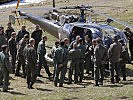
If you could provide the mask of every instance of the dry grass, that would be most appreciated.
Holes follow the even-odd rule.
[[[89,79],[89,77],[85,75],[87,79],[82,82],[84,83],[80,84],[76,84],[69,85],[65,84],[63,88],[55,87],[54,88],[53,82],[46,78],[46,72],[45,74],[43,69],[41,73],[45,76],[43,78],[39,78],[37,79],[41,81],[37,81],[37,82],[34,86],[35,89],[31,90],[27,89],[26,86],[26,80],[22,78],[16,77],[13,75],[11,75],[12,79],[10,81],[11,85],[8,87],[10,88],[9,93],[6,93],[0,92],[0,100],[91,100],[89,99],[96,100],[122,100],[120,99],[127,100],[132,100],[133,98],[133,65],[127,65],[127,81],[123,82],[122,83],[122,80],[120,84],[111,85],[109,79],[107,78],[104,82],[104,86],[100,87],[93,87],[93,85],[94,81]],[[68,5],[75,5],[84,4],[99,5],[120,6],[125,7],[125,9],[121,9],[105,8],[107,9],[101,8],[93,8],[95,9],[106,12],[106,13],[124,21],[131,23],[129,24],[133,24],[133,1],[131,0],[82,0],[82,3],[81,0],[57,0],[57,6]],[[7,22],[8,22],[8,18],[9,12],[0,12],[2,18],[0,20],[2,25],[5,27]],[[53,46],[52,45],[53,43],[56,39],[52,36],[47,33],[43,33],[48,36],[48,40],[47,45]],[[32,32],[33,28],[34,30],[34,25],[27,21],[23,21],[23,24],[27,25],[28,31]],[[45,5],[50,6],[52,3],[48,0],[46,2],[38,4],[31,4],[30,7],[37,6],[43,6]],[[16,31],[20,28],[17,23],[13,26],[15,27]],[[113,24],[121,29],[124,27],[119,25],[115,24]],[[50,70],[53,71],[53,69],[51,66]],[[27,7],[29,7],[30,6],[26,6]],[[127,9],[129,10],[124,10]]]

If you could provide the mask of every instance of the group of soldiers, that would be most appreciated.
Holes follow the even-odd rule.
[[[62,40],[56,41],[54,46],[53,47],[51,52],[51,56],[53,60],[54,70],[53,75],[50,71],[45,57],[46,53],[46,48],[45,43],[47,40],[47,36],[43,36],[42,31],[39,26],[37,24],[35,29],[31,34],[26,30],[26,26],[22,25],[21,29],[20,30],[16,35],[16,33],[11,24],[12,23],[8,23],[6,31],[4,31],[4,27],[0,27],[0,85],[3,85],[3,90],[5,93],[8,89],[9,81],[9,73],[15,74],[15,76],[22,76],[22,77],[27,79],[27,85],[29,89],[33,89],[33,84],[35,83],[37,76],[42,77],[41,73],[40,72],[43,66],[48,76],[49,77],[53,76],[54,80],[54,85],[57,86],[62,87],[64,82],[67,71],[68,71],[68,84],[72,84],[72,83],[74,79],[74,83],[78,83],[83,81],[84,77],[84,72],[86,69],[86,73],[90,75],[90,73],[93,79],[94,77],[95,82],[95,86],[103,85],[103,81],[105,76],[106,70],[105,72],[106,69],[110,70],[111,79],[111,83],[119,83],[120,79],[120,70],[122,73],[123,79],[125,82],[126,78],[126,63],[129,59],[128,51],[126,45],[125,45],[123,40],[118,38],[118,36],[113,36],[113,41],[108,48],[104,45],[102,40],[101,38],[93,39],[92,39],[91,35],[86,34],[83,39],[80,35],[75,36],[75,39],[71,39],[71,43],[69,38],[65,38]],[[129,49],[130,47],[131,55],[131,60],[133,57],[133,49],[130,45],[133,44],[133,33],[128,31],[126,27],[125,32],[129,40]],[[21,66],[22,68],[23,74],[21,75],[19,71],[20,71]],[[73,76],[74,74],[74,78],[73,80]]]

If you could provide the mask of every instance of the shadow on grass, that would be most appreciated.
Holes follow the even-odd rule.
[[[121,82],[121,84],[126,85],[133,85],[133,81],[124,81],[126,82]]]
[[[133,77],[133,70],[128,68],[126,68],[126,70],[127,76],[132,77]],[[133,66],[133,65],[132,64],[132,66]]]
[[[78,85],[84,86],[88,86],[94,83],[90,82],[81,82],[83,83],[78,83]]]
[[[109,87],[112,88],[121,87],[125,86],[122,84],[107,84],[109,85],[104,85],[100,87]]]
[[[4,93],[12,94],[13,95],[27,95],[19,92],[12,91],[8,91],[6,92],[2,92]],[[3,91],[0,91],[1,92]]]
[[[15,95],[27,95],[19,92],[11,91],[12,92],[7,92],[12,94]]]
[[[36,83],[44,83],[44,82],[40,80],[36,80]]]
[[[54,91],[50,89],[49,89],[37,88],[37,90],[49,92]]]
[[[67,86],[63,87],[63,88],[70,89],[75,89],[73,90],[77,89],[86,88],[84,87],[74,87],[70,86],[72,87],[65,87]]]
[[[62,100],[79,100],[79,98],[77,97],[74,97],[70,98],[65,98]]]

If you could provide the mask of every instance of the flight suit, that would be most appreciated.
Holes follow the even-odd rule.
[[[55,52],[55,58],[54,58],[56,66],[55,69],[55,73],[54,82],[55,86],[57,86],[59,74],[60,74],[59,86],[63,86],[65,75],[65,73],[67,69],[68,55],[68,50],[62,46],[60,46]],[[64,65],[61,67],[59,67],[60,64]]]
[[[85,65],[86,73],[90,74],[89,73],[90,70],[91,72],[91,50],[89,49],[91,45],[91,42],[86,42],[85,40],[85,45],[86,49],[85,54]]]
[[[84,45],[80,44],[77,46],[77,49],[79,49],[81,54],[80,55],[79,68],[79,72],[80,82],[82,82],[84,75],[84,65],[85,57],[86,47]]]
[[[42,36],[42,30],[34,30],[31,35],[32,36],[30,37],[35,39],[35,49],[37,52],[37,49],[38,45],[41,40]]]
[[[17,58],[18,59],[16,71],[15,75],[17,75],[15,76],[19,75],[19,72],[21,65],[22,67],[24,78],[26,76],[26,72],[24,71],[26,71],[25,66],[25,61],[23,53],[25,46],[26,48],[27,41],[26,41],[22,38],[19,43],[18,47]]]
[[[115,84],[114,83],[114,69],[116,73],[116,82],[118,83],[120,79],[119,76],[120,71],[119,60],[122,49],[122,45],[120,43],[114,42],[115,43],[111,44],[109,49],[108,50],[108,56],[110,63],[111,79],[111,83]]]
[[[125,46],[122,46],[122,51],[120,57],[120,67],[122,76],[124,81],[126,80],[126,63],[128,60],[129,59],[128,50]]]
[[[2,45],[7,44],[6,38],[4,34],[0,34],[0,53],[2,51],[1,48]]]
[[[72,82],[72,76],[74,70],[74,82],[77,83],[78,81],[79,69],[80,55],[80,50],[78,49],[71,49],[69,52],[69,63],[70,63],[69,67],[69,71],[68,76],[70,85]]]
[[[28,34],[29,36],[29,32],[25,30],[20,30],[17,35],[16,40],[19,44],[19,41],[23,38],[25,34]]]
[[[93,79],[94,77],[94,53],[95,45],[94,47],[93,45],[89,47],[89,49],[91,52],[91,63],[90,70],[92,71],[91,76]]]
[[[102,82],[100,83],[103,84],[104,74],[104,65],[107,59],[107,53],[106,48],[101,44],[99,44],[95,47],[94,52],[94,77],[96,84],[96,86],[99,85],[98,82]]]
[[[11,37],[12,32],[15,32],[13,28],[12,27],[10,28],[8,27],[5,32],[5,35],[8,41]]]
[[[53,45],[52,50],[51,52],[54,63],[54,69],[53,78],[55,75],[56,63],[54,57],[55,59],[55,53],[58,47],[54,46]]]
[[[133,61],[133,33],[131,33],[131,36],[129,38],[129,48],[131,56],[131,60]]]
[[[31,86],[35,83],[37,76],[37,66],[36,68],[37,61],[36,52],[34,48],[35,47],[30,46],[32,45],[27,45],[24,50],[24,55],[26,63],[26,70],[27,80],[28,88],[33,87]]]
[[[15,73],[15,69],[16,67],[15,66],[16,62],[17,48],[17,44],[16,39],[15,39],[11,37],[8,42],[9,49],[12,59],[12,69],[13,73]]]
[[[49,66],[48,68],[47,62],[45,58],[46,50],[45,46],[45,42],[42,41],[44,40],[41,40],[38,45],[37,51],[39,56],[39,64],[38,73],[39,75],[43,64],[43,68],[44,67],[46,72],[48,75],[49,77],[51,74],[49,70]]]
[[[2,63],[1,68],[3,75],[4,82],[3,83],[3,90],[5,93],[8,89],[9,81],[9,72],[10,74],[12,70],[11,69],[11,64],[9,60],[9,54],[5,52],[0,52],[0,59]]]

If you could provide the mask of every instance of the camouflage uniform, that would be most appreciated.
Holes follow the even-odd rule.
[[[56,50],[55,55],[55,56],[54,60],[56,64],[55,74],[54,81],[55,86],[57,86],[59,74],[61,73],[60,78],[59,86],[63,86],[65,74],[67,68],[68,56],[68,50],[62,46],[61,46]],[[58,65],[62,64],[62,66],[61,67]]]
[[[1,69],[3,74],[4,82],[3,86],[3,90],[5,93],[8,89],[9,81],[9,74],[11,71],[11,64],[9,60],[9,54],[5,52],[0,52],[0,61],[2,62]]]

